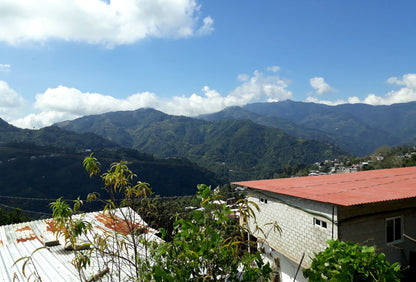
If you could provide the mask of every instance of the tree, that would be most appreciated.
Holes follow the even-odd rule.
[[[146,234],[146,229],[135,224],[132,213],[124,212],[122,220],[127,223],[126,230],[96,234],[91,239],[91,225],[83,219],[82,215],[77,215],[83,202],[77,198],[72,208],[60,198],[51,204],[56,225],[55,232],[63,234],[74,251],[75,257],[72,263],[78,271],[81,281],[94,281],[100,277],[88,277],[87,270],[92,259],[99,258],[100,263],[99,276],[109,275],[114,279],[123,279],[127,281],[232,281],[243,279],[247,281],[260,281],[269,279],[272,272],[269,263],[264,263],[259,253],[252,245],[256,243],[249,240],[251,231],[248,227],[248,221],[254,222],[256,231],[262,230],[257,225],[253,209],[259,209],[257,205],[246,199],[240,200],[239,211],[243,225],[229,216],[232,212],[220,199],[219,189],[212,190],[210,186],[198,184],[197,197],[200,203],[200,208],[192,211],[191,216],[175,215],[172,234],[168,234],[166,229],[161,229],[162,238],[170,235],[171,241],[150,240]],[[125,161],[112,164],[107,171],[100,176],[111,199],[106,201],[104,212],[115,218],[114,214],[119,207],[134,207],[139,215],[153,213],[150,197],[152,193],[149,184],[134,180],[136,176],[128,167]],[[91,177],[101,173],[99,161],[92,154],[82,162]],[[88,200],[99,200],[98,193],[89,194]],[[34,263],[30,256],[22,258],[29,263]],[[121,195],[123,200],[116,201]],[[40,277],[36,272],[33,277]],[[83,242],[86,237],[89,241]]]
[[[329,245],[325,250],[315,255],[310,268],[303,270],[303,275],[311,281],[387,281],[400,281],[401,276],[399,263],[390,264],[386,259],[384,254],[377,254],[374,247],[362,246],[352,242],[345,242],[337,240],[329,240]]]
[[[269,265],[263,262],[258,252],[249,252],[249,245],[254,243],[248,240],[246,234],[250,231],[245,224],[241,225],[237,221],[230,218],[231,211],[225,204],[218,201],[223,197],[218,193],[219,189],[212,190],[210,186],[198,184],[197,197],[200,203],[200,209],[192,211],[191,217],[176,215],[173,225],[173,232],[168,235],[165,229],[161,229],[162,237],[170,236],[171,241],[157,244],[143,240],[138,240],[148,248],[149,256],[141,257],[137,254],[131,259],[132,264],[136,265],[133,278],[144,280],[169,281],[198,281],[207,280],[220,281],[237,279],[239,274],[245,280],[256,281],[269,278],[272,271]],[[133,186],[131,182],[135,176],[128,168],[126,162],[113,163],[108,171],[101,176],[107,191],[114,199],[116,191],[123,194],[124,198],[120,205],[125,206],[134,206],[140,215],[154,214],[148,197],[152,194],[148,184],[139,181]],[[248,222],[248,218],[252,218],[257,226],[253,208],[259,209],[257,205],[245,199],[240,202],[239,212],[244,222]],[[91,176],[100,173],[99,162],[91,155],[84,160],[84,165]],[[106,207],[110,209],[115,208],[115,199]],[[134,238],[135,233],[132,229],[131,234]],[[107,239],[114,240],[110,235]],[[112,241],[106,244],[114,244]],[[257,230],[261,230],[258,226]]]
[[[261,281],[269,278],[272,272],[270,265],[263,262],[259,252],[250,252],[249,245],[253,243],[246,238],[247,226],[239,224],[228,217],[232,212],[225,205],[218,201],[221,197],[216,190],[212,190],[208,185],[200,184],[198,188],[197,196],[201,201],[201,208],[192,212],[192,221],[179,218],[174,222],[174,233],[172,241],[163,243],[153,250],[152,255],[155,259],[152,265],[148,266],[151,270],[147,278],[159,281],[233,281],[241,279],[245,281]],[[241,200],[240,212],[243,217],[250,217],[253,209]]]
[[[24,214],[23,214],[21,209],[17,208],[12,211],[6,211],[1,208],[0,209],[0,226],[3,225],[5,225],[17,223],[28,221],[30,220],[30,218]]]

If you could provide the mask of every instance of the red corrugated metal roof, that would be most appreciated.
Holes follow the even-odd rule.
[[[291,196],[336,204],[344,206],[348,206],[376,202],[393,200],[416,197],[416,167],[401,168],[376,170],[341,174],[275,179],[240,182],[233,182],[237,185]]]

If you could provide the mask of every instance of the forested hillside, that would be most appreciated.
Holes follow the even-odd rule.
[[[249,104],[241,108],[253,115],[254,113],[263,117],[272,117],[286,120],[298,126],[320,132],[316,136],[321,140],[326,140],[334,143],[347,152],[360,156],[371,154],[377,148],[384,145],[396,146],[408,143],[414,143],[416,140],[416,102],[405,103],[401,104],[395,104],[388,106],[373,106],[365,104],[344,104],[336,106],[329,106],[321,104],[298,102],[288,100],[283,102]],[[288,130],[287,132],[296,136],[307,137],[304,135]],[[281,124],[272,122],[267,125],[281,128]]]
[[[86,133],[81,134],[67,131],[55,126],[46,127],[39,130],[34,130],[22,129],[15,127],[0,119],[0,142],[17,142],[32,143],[37,145],[79,149],[96,148],[114,148],[120,146],[96,134]]]
[[[232,181],[237,180],[263,178],[270,178],[275,170],[288,164],[304,164],[337,157],[345,153],[333,145],[325,142],[292,137],[280,129],[263,126],[249,120],[206,121],[188,117],[168,115],[153,109],[140,109],[135,111],[117,112],[85,117],[70,121],[59,123],[57,126],[80,133],[93,132],[121,145],[130,147],[165,158],[174,157],[183,157],[209,169],[224,178]]]
[[[78,195],[84,200],[89,192],[103,191],[102,198],[106,197],[104,191],[101,190],[102,184],[100,179],[90,179],[82,165],[83,160],[91,152],[78,152],[72,149],[67,149],[23,143],[0,143],[0,204],[32,210],[50,211],[48,204],[51,200],[62,196],[67,199],[75,199]],[[110,163],[122,160],[128,160],[130,168],[136,172],[138,176],[137,180],[150,183],[152,188],[155,193],[162,196],[185,195],[191,195],[195,194],[197,184],[206,183],[215,186],[221,183],[212,173],[186,160],[176,159],[164,160],[155,158],[151,155],[139,153],[137,150],[119,148],[117,149],[98,149],[93,153],[101,160],[103,170],[108,168]],[[43,202],[9,198],[9,196],[50,199]]]

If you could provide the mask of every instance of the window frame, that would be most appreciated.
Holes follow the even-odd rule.
[[[324,220],[320,219],[316,217],[313,217],[313,225],[316,226],[321,227],[319,228],[327,229],[328,227],[328,222]]]
[[[400,243],[403,242],[404,226],[403,216],[396,216],[394,217],[390,217],[385,219],[385,241],[387,245]],[[390,237],[388,233],[389,232],[388,222],[393,222],[393,229],[391,232],[392,232],[393,240],[389,241],[388,242],[389,237]],[[396,220],[400,220],[399,225],[400,229],[400,233],[399,238],[396,238],[397,234],[396,228],[397,226]]]
[[[268,203],[268,202],[267,198],[260,196],[259,197],[259,202],[266,204]]]

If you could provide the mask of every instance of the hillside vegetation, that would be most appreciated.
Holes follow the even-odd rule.
[[[342,149],[350,153],[358,156],[362,156],[370,154],[377,148],[384,145],[395,146],[416,142],[416,132],[415,128],[416,120],[416,102],[405,103],[401,104],[395,104],[388,106],[373,106],[365,104],[344,104],[336,106],[329,106],[321,104],[298,102],[288,100],[275,103],[259,103],[247,105],[241,108],[251,114],[256,114],[268,118],[272,117],[289,121],[296,128],[290,129],[286,128],[287,133],[304,138],[311,138],[310,131],[318,131],[316,136],[320,140],[326,140],[332,142],[337,145]],[[268,122],[268,126],[272,126],[281,128],[281,123]],[[300,126],[309,130],[303,133],[295,126]]]
[[[230,181],[260,178],[270,178],[275,170],[286,165],[310,163],[330,158],[334,158],[345,153],[333,145],[326,142],[293,137],[287,134],[282,130],[261,125],[249,120],[235,120],[207,121],[188,117],[168,115],[153,109],[141,109],[134,111],[116,112],[99,115],[89,116],[57,124],[62,128],[80,133],[91,132],[106,138],[123,146],[129,147],[164,158],[183,157],[211,170],[221,177]]]
[[[119,146],[119,145],[95,134],[87,133],[80,134],[65,130],[55,126],[46,127],[39,130],[22,129],[15,127],[0,119],[0,142],[31,143],[42,146],[52,146],[56,147],[80,149],[95,148],[99,149],[104,148],[114,148]]]
[[[82,167],[82,160],[91,152],[79,152],[69,149],[41,146],[25,143],[2,143],[0,147],[0,204],[12,207],[18,207],[33,211],[39,211],[50,212],[48,205],[51,199],[55,199],[62,196],[66,199],[74,199],[79,195],[83,200],[91,192],[101,190],[102,186],[99,181],[91,181]],[[195,194],[196,184],[206,183],[215,186],[221,182],[210,172],[186,160],[176,159],[166,160],[154,158],[153,156],[130,149],[116,148],[118,149],[97,149],[94,153],[102,162],[106,166],[113,162],[124,160],[129,161],[129,166],[135,170],[142,181],[152,183],[152,188],[155,193],[162,196],[191,195]],[[41,201],[35,201],[9,198],[14,197],[43,198],[49,200]],[[105,199],[105,190],[102,195]]]

